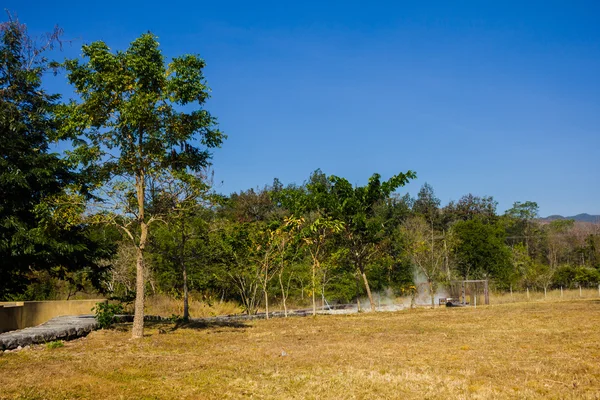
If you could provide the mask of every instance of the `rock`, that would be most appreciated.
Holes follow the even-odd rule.
[[[6,350],[10,351],[19,348],[28,348],[32,345],[50,342],[62,339],[74,339],[86,335],[93,330],[97,328],[97,323],[92,316],[69,316],[65,317],[57,317],[41,325],[17,331],[13,331],[0,334],[0,351]]]

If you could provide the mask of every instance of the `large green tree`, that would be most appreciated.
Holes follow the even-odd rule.
[[[506,232],[500,222],[490,222],[482,218],[477,218],[459,221],[454,224],[451,231],[452,241],[452,251],[457,272],[464,279],[480,279],[486,277],[494,278],[500,284],[508,284],[511,274],[510,252],[505,243]]]
[[[77,190],[78,177],[58,155],[49,151],[49,141],[56,137],[58,126],[53,116],[59,96],[49,94],[42,88],[42,76],[53,66],[45,56],[45,51],[58,44],[61,32],[58,28],[38,43],[28,35],[25,25],[10,19],[0,25],[0,299],[19,295],[39,270],[47,270],[65,279],[71,271],[88,267],[98,268],[96,261],[103,255],[107,256],[111,249],[102,246],[89,232],[78,216],[81,209],[67,209],[63,206],[70,201],[70,195],[81,198]]]
[[[156,189],[164,182],[172,182],[172,178],[191,179],[188,173],[200,170],[208,165],[211,155],[208,149],[220,146],[225,136],[217,129],[215,118],[202,107],[210,94],[203,75],[205,62],[195,54],[177,57],[166,63],[155,36],[148,32],[132,42],[127,50],[114,52],[103,42],[99,41],[82,47],[84,61],[74,59],[65,61],[69,81],[74,87],[81,101],[72,101],[61,108],[62,135],[73,139],[72,158],[96,185],[96,195],[104,201],[97,206],[110,207],[110,213],[116,217],[112,219],[129,238],[136,248],[136,293],[134,322],[132,336],[140,339],[143,335],[144,299],[144,258],[150,225],[161,218],[160,214],[150,212],[146,207],[150,186]]]
[[[354,187],[346,179],[334,176],[328,178],[332,182],[331,195],[326,204],[333,216],[344,223],[344,244],[347,248],[352,265],[361,276],[373,311],[375,310],[375,305],[367,276],[366,269],[370,262],[378,251],[378,245],[383,239],[383,221],[376,214],[376,206],[390,197],[395,190],[416,178],[416,174],[410,170],[405,173],[399,173],[383,183],[379,174],[373,174],[366,186],[358,186]]]

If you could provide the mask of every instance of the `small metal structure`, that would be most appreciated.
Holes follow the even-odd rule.
[[[447,307],[458,307],[472,305],[477,306],[477,297],[480,293],[477,289],[480,284],[483,284],[484,305],[489,305],[489,280],[456,280],[450,282],[450,287],[451,297],[444,299],[440,299],[440,304],[441,306],[443,301]],[[469,296],[469,301],[467,301],[467,296]],[[474,285],[475,290],[472,290]]]

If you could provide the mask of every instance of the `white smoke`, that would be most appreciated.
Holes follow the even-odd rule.
[[[416,289],[414,297],[414,304],[417,306],[427,306],[431,305],[431,293],[430,286],[424,274],[416,270],[413,273],[413,279]],[[440,303],[440,299],[445,299],[449,296],[447,288],[439,284],[438,283],[434,296],[434,302],[437,307]],[[410,297],[405,297],[402,303],[410,307],[413,303],[413,299]]]

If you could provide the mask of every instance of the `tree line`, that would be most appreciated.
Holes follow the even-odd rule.
[[[205,62],[198,55],[185,55],[166,61],[153,34],[143,34],[124,51],[113,51],[102,41],[83,46],[82,58],[56,63],[46,59],[47,51],[60,44],[60,29],[36,41],[29,37],[25,26],[11,18],[0,25],[0,153],[0,299],[38,299],[50,297],[57,285],[70,294],[82,289],[99,291],[113,298],[130,299],[135,305],[133,337],[142,337],[145,293],[164,293],[183,298],[185,319],[189,317],[188,299],[190,291],[239,302],[250,315],[262,307],[268,314],[274,301],[287,313],[289,303],[310,305],[314,313],[325,302],[351,302],[365,296],[371,309],[376,308],[373,293],[390,289],[399,294],[414,295],[417,278],[426,281],[431,297],[439,287],[457,279],[490,279],[497,290],[598,284],[600,280],[600,226],[566,221],[540,222],[536,202],[518,202],[500,216],[494,198],[469,194],[442,206],[430,185],[424,184],[415,199],[400,190],[418,175],[412,171],[400,172],[386,181],[375,172],[364,186],[353,185],[346,179],[316,170],[301,184],[283,184],[277,179],[263,188],[253,188],[226,196],[216,193],[211,184],[211,152],[227,138],[204,105],[210,94],[203,72]],[[43,76],[54,69],[65,73],[78,98],[66,102],[43,89]],[[69,143],[62,155],[50,152],[51,142]]]

